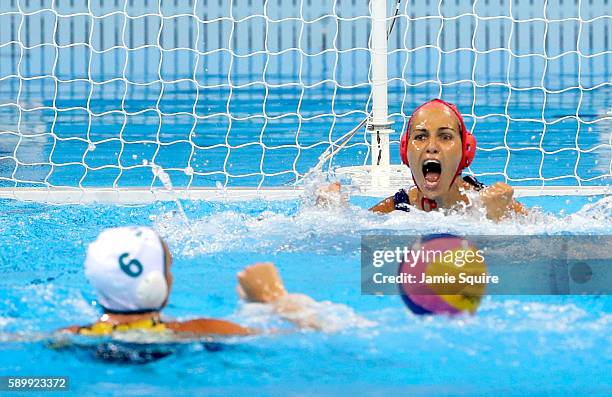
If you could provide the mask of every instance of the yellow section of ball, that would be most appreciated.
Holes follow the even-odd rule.
[[[472,312],[476,311],[486,290],[486,282],[487,268],[483,253],[474,246],[448,250],[441,253],[426,267],[425,276],[428,286],[433,292],[450,305],[458,310]]]

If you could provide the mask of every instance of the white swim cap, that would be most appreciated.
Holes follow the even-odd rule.
[[[166,265],[165,261],[166,257],[161,239],[152,229],[144,227],[121,227],[104,230],[93,243],[89,245],[85,262],[85,275],[96,291],[99,304],[109,312],[135,312],[160,310],[168,295],[168,287],[165,275]]]

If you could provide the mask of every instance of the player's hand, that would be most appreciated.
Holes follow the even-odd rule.
[[[510,212],[514,204],[514,197],[513,199],[514,189],[506,183],[498,182],[493,185],[483,190],[480,194],[483,203],[487,211],[487,217],[495,221],[499,221]]]
[[[247,267],[237,275],[239,284],[238,289],[238,293],[242,299],[253,302],[266,303],[272,303],[287,295],[286,291],[281,278],[274,264],[269,262],[263,262],[254,264]]]
[[[328,207],[334,205],[342,204],[344,200],[341,193],[341,184],[338,182],[333,182],[328,185],[324,186],[318,188],[316,194],[316,205],[322,207]]]

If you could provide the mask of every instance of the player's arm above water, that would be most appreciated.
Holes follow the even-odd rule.
[[[316,193],[315,202],[318,207],[325,208],[341,205],[345,205],[348,201],[342,193],[342,185],[338,182],[333,182],[329,184],[319,187]],[[381,213],[388,213],[395,210],[394,197],[392,196],[374,206],[369,210]]]
[[[485,209],[488,218],[495,221],[499,221],[508,216],[514,214],[527,215],[527,209],[513,197],[514,191],[510,185],[500,182],[482,188],[479,193],[482,203],[482,205]],[[409,197],[409,202],[404,201],[400,204],[410,204],[419,209],[427,211],[429,210],[423,202],[419,199],[420,195],[417,189],[411,189],[408,193],[400,191],[395,196],[391,196],[381,201],[369,209],[374,212],[384,214],[392,212],[398,209],[396,203],[399,197]],[[464,183],[464,189],[472,189],[470,185]]]
[[[509,184],[498,182],[490,186],[482,188],[479,193],[483,206],[489,219],[497,222],[513,214],[526,215],[528,212],[526,208],[513,197],[515,191]],[[431,210],[424,201],[419,199],[420,195],[417,189],[413,188],[407,192],[404,190],[399,191],[396,195],[385,198],[370,208],[369,211],[381,214],[386,214],[402,208],[408,209],[407,205],[411,205],[416,208],[427,211]],[[317,205],[324,207],[329,206],[329,202],[336,202],[341,199],[329,199],[335,194],[339,194],[341,188],[338,183],[334,183],[319,190],[325,193],[317,196]],[[464,184],[464,189],[471,189],[471,186]],[[457,201],[467,202],[463,198]]]
[[[165,324],[167,328],[177,333],[195,335],[215,335],[232,336],[230,335],[240,336],[249,335],[255,333],[255,331],[232,322],[224,320],[205,318],[201,318],[178,322],[166,322]]]
[[[153,311],[148,313],[129,314],[104,313],[96,323],[86,326],[72,326],[60,329],[56,332],[78,334],[92,336],[97,336],[108,335],[116,330],[120,331],[137,329],[145,331],[166,330],[173,331],[179,339],[184,337],[215,336],[242,336],[254,334],[256,331],[226,320],[207,318],[202,318],[183,321],[161,321],[159,311]]]
[[[326,328],[323,320],[318,317],[315,308],[317,302],[305,294],[288,293],[276,268],[273,263],[265,262],[267,263],[257,263],[247,267],[242,271],[238,273],[238,292],[241,298],[249,302],[262,303],[271,305],[279,316],[293,323],[302,328],[321,329]]]
[[[381,201],[375,205],[368,209],[370,210],[370,211],[384,214],[389,213],[395,210],[395,206],[393,198],[393,196],[391,196]]]
[[[511,186],[505,183],[499,182],[484,189],[480,192],[480,197],[482,201],[483,205],[487,212],[487,217],[492,220],[499,221],[508,216],[514,214],[527,215],[527,210],[523,205],[513,198],[514,190]]]
[[[343,194],[341,188],[341,184],[338,182],[333,182],[327,185],[317,188],[315,203],[318,207],[329,207],[342,206],[347,204],[348,200],[347,195]]]

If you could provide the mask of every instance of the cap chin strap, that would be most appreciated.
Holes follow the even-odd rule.
[[[421,205],[424,211],[426,202],[428,205],[428,211],[430,211],[436,209],[437,209],[437,205],[436,201],[425,197],[422,197],[421,201]]]

